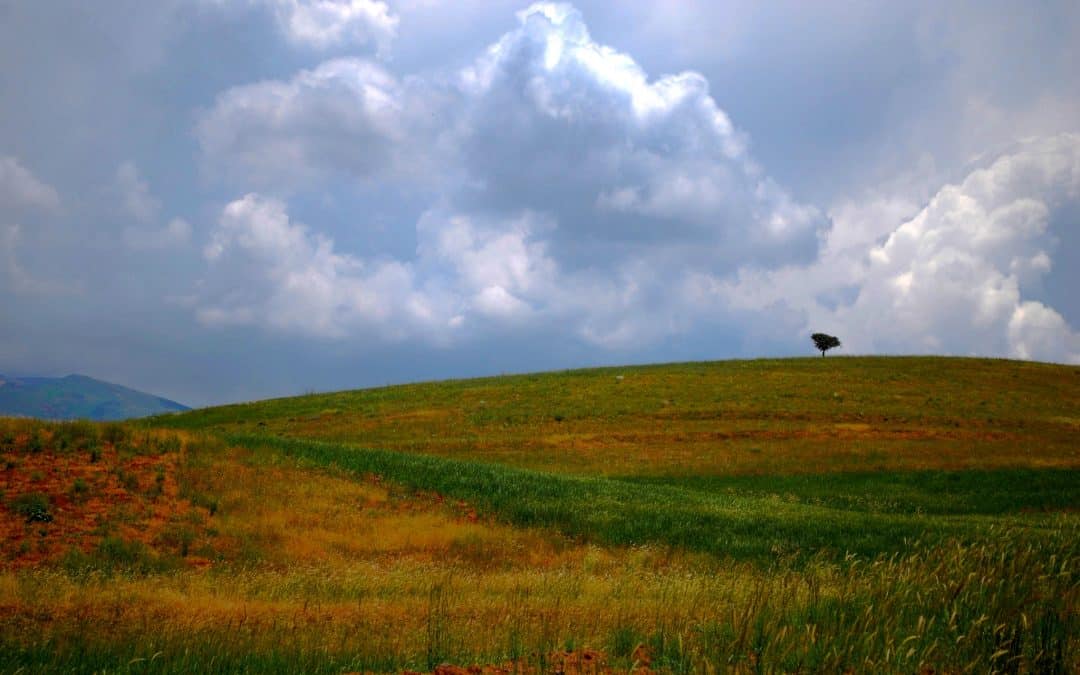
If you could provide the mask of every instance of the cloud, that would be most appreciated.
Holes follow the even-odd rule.
[[[417,226],[419,244],[418,255],[423,269],[458,298],[454,304],[458,308],[459,326],[466,312],[474,312],[484,317],[498,319],[522,319],[547,307],[559,276],[556,263],[547,254],[547,244],[535,236],[551,229],[552,225],[536,214],[526,213],[508,222],[478,222],[466,215],[449,215],[431,210],[422,216]]]
[[[1056,310],[1030,297],[1054,264],[1076,265],[1075,251],[1057,250],[1058,234],[1051,229],[1052,216],[1080,200],[1080,135],[1064,134],[1027,141],[956,183],[942,187],[917,214],[901,223],[879,241],[872,241],[874,230],[859,235],[859,226],[842,216],[829,234],[825,256],[814,265],[767,272],[745,271],[736,282],[718,282],[714,289],[725,301],[750,309],[776,302],[795,308],[806,317],[805,331],[822,325],[846,336],[845,344],[857,351],[996,355],[1080,363],[1080,336]],[[847,301],[825,302],[823,298],[836,294],[853,296]]]
[[[75,296],[83,294],[81,283],[70,284],[40,277],[27,271],[21,261],[18,251],[22,236],[22,229],[19,224],[0,226],[0,249],[8,283],[15,294],[26,294],[42,296]]]
[[[9,156],[0,156],[0,207],[9,213],[19,209],[31,209],[49,211],[57,211],[60,207],[60,199],[56,190],[51,186],[41,181],[28,170],[20,164],[17,158]]]
[[[149,222],[155,220],[161,207],[161,202],[151,194],[148,183],[142,178],[136,165],[133,161],[128,160],[120,164],[116,173],[116,186],[120,194],[126,212],[141,222]]]
[[[410,140],[417,117],[425,115],[425,103],[395,77],[376,64],[356,59],[336,59],[303,71],[287,81],[269,81],[232,88],[218,96],[214,106],[200,117],[195,131],[210,172],[249,186],[290,190],[343,176],[353,179],[377,179],[389,173],[406,172],[412,156]]]
[[[426,324],[437,316],[426,297],[414,291],[413,269],[408,265],[392,261],[367,262],[336,251],[333,241],[289,219],[284,202],[256,194],[249,194],[226,205],[204,253],[214,275],[205,284],[196,316],[208,325],[262,325],[281,332],[320,337],[338,338],[373,330],[385,339],[400,338],[409,326]]]
[[[379,0],[202,0],[202,4],[223,9],[247,9],[254,8],[270,10],[279,31],[292,46],[320,51],[348,47],[357,47],[374,44],[381,55],[387,53],[397,34],[399,19],[390,9],[386,2]]]
[[[223,93],[199,121],[197,133],[209,170],[231,175],[233,182],[279,193],[339,181],[378,185],[401,181],[428,184],[436,195],[415,228],[416,256],[391,259],[412,285],[394,290],[453,310],[423,325],[401,314],[404,332],[418,328],[442,337],[447,326],[516,325],[523,331],[537,321],[560,321],[575,339],[610,346],[645,344],[693,326],[691,308],[678,293],[689,273],[724,274],[747,262],[764,265],[813,258],[825,220],[818,208],[798,202],[760,168],[747,150],[747,141],[713,100],[703,76],[689,72],[652,80],[630,56],[593,41],[579,12],[570,5],[539,3],[519,13],[519,24],[463,69],[453,74],[399,79],[373,63],[352,59],[333,60],[291,78],[237,87]],[[355,291],[355,272],[380,256],[335,258],[325,282]],[[344,335],[362,325],[365,313],[346,309],[325,323],[320,333]]]
[[[1067,134],[1027,142],[928,198],[883,193],[838,201],[829,214],[796,199],[752,158],[748,139],[718,106],[703,75],[687,72],[651,79],[631,56],[594,41],[580,13],[568,4],[538,3],[518,13],[519,24],[455,74],[397,78],[377,65],[357,59],[335,59],[291,78],[238,87],[224,93],[198,123],[198,136],[209,165],[245,184],[288,192],[323,180],[375,185],[423,181],[435,195],[410,236],[417,243],[414,257],[332,254],[332,242],[299,231],[314,259],[324,250],[325,261],[298,266],[326,288],[316,334],[344,336],[375,324],[380,334],[449,340],[497,325],[526,331],[539,323],[558,324],[573,338],[609,349],[630,348],[746,320],[748,334],[761,335],[770,321],[784,330],[841,332],[852,350],[999,354],[1058,360],[1076,359],[1075,334],[1060,313],[1032,295],[1055,263],[1055,238],[1048,224],[1059,205],[1075,198],[1075,137]],[[349,300],[371,286],[370,269],[396,269],[386,293],[427,309],[415,313],[375,310],[375,300],[355,306]],[[283,321],[236,311],[248,322],[284,327]],[[919,170],[937,173],[929,156]],[[288,298],[279,282],[272,297]]]
[[[385,53],[396,35],[399,19],[390,12],[386,3],[375,0],[273,0],[275,14],[284,33],[291,42],[317,49],[325,49],[346,45],[376,44],[380,53]]]
[[[129,160],[121,163],[116,172],[115,185],[124,213],[137,221],[138,225],[125,227],[123,231],[123,241],[127,248],[134,250],[153,250],[175,248],[189,244],[193,228],[184,218],[174,218],[160,228],[154,228],[152,224],[157,223],[162,206],[161,202],[151,191],[149,184],[142,176],[135,162]]]
[[[747,150],[747,141],[711,97],[705,77],[691,71],[652,80],[631,56],[593,41],[580,13],[568,4],[538,3],[519,13],[520,26],[505,35],[460,75],[458,84],[466,109],[458,140],[460,159],[470,179],[457,199],[470,207],[498,210],[530,209],[549,213],[558,221],[560,238],[589,239],[636,247],[675,244],[704,246],[709,258],[702,264],[729,265],[737,259],[779,260],[812,256],[823,217],[813,206],[799,204],[760,169]],[[570,242],[555,241],[553,245],[565,249]]]
[[[49,280],[41,279],[26,270],[18,250],[23,238],[23,224],[8,221],[8,219],[37,218],[58,214],[61,204],[59,196],[55,188],[41,181],[13,156],[0,157],[0,220],[0,256],[0,264],[10,288],[17,294],[57,295],[78,292],[77,288],[68,286]]]
[[[263,326],[277,332],[332,338],[369,334],[388,341],[415,337],[433,343],[444,343],[481,325],[522,319],[545,309],[545,291],[555,276],[554,263],[544,255],[544,245],[530,239],[533,230],[544,225],[528,214],[504,228],[492,228],[461,217],[428,212],[418,222],[418,256],[407,262],[383,258],[364,259],[337,252],[333,240],[290,219],[283,201],[252,193],[227,204],[204,251],[212,276],[204,284],[196,309],[199,320],[210,325],[249,324]]]

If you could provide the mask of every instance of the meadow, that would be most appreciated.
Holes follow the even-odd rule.
[[[472,672],[1077,672],[1080,668],[1080,443],[1080,368],[995,360],[927,358],[831,358],[682,364],[573,371],[396,386],[225,406],[117,425],[0,420],[0,672],[427,672],[474,665]]]

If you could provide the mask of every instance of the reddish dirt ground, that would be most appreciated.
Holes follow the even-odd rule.
[[[57,453],[47,449],[36,453],[19,450],[2,453],[0,459],[0,567],[19,568],[56,560],[73,548],[89,552],[107,535],[151,545],[157,540],[168,523],[186,514],[193,506],[180,497],[176,479],[177,453],[126,455],[105,444],[94,462],[89,451]],[[32,520],[14,510],[14,504],[20,495],[41,493],[48,498],[50,521]]]

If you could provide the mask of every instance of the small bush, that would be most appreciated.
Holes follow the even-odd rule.
[[[55,446],[61,450],[70,450],[89,449],[99,444],[100,433],[98,427],[92,422],[85,420],[77,420],[59,423],[53,426],[53,438]]]
[[[89,485],[83,478],[76,478],[72,485],[71,491],[76,498],[82,498],[89,492]]]
[[[23,494],[13,500],[11,507],[17,514],[25,518],[27,523],[40,522],[51,522],[53,517],[49,510],[50,506],[50,502],[47,494],[37,492]]]
[[[208,512],[209,516],[214,516],[217,512],[219,508],[219,498],[201,493],[197,493],[190,496],[191,503],[195,506],[206,508]]]
[[[114,446],[118,446],[125,443],[129,439],[130,435],[128,428],[122,424],[113,422],[104,425],[101,436],[104,441]]]
[[[115,473],[121,485],[130,492],[137,490],[139,486],[138,478],[133,474],[128,472],[121,467],[117,467]]]
[[[166,477],[164,465],[158,465],[156,468],[155,480],[148,493],[151,498],[156,498],[163,494]]]
[[[61,560],[60,565],[65,572],[76,579],[84,581],[96,578],[108,578],[118,574],[143,576],[174,571],[183,568],[183,561],[176,555],[160,555],[141,542],[126,540],[116,536],[106,536],[99,545],[88,553],[77,549],[70,549]]]
[[[27,451],[31,453],[40,453],[44,448],[44,440],[39,429],[35,428],[30,434],[27,444]]]
[[[153,441],[157,451],[162,454],[180,452],[182,445],[179,437],[174,435],[168,435],[166,436],[157,438]]]
[[[177,550],[181,557],[188,557],[192,545],[196,539],[196,531],[187,526],[178,524],[165,529],[160,536],[161,543],[168,547]]]

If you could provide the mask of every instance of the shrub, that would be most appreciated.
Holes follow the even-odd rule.
[[[78,478],[73,482],[71,490],[73,494],[78,498],[84,497],[89,490],[89,484],[82,478]]]
[[[122,444],[128,440],[130,435],[127,427],[120,423],[114,423],[104,425],[101,436],[104,441],[116,446]]]
[[[58,446],[62,449],[69,447],[73,449],[88,449],[98,445],[100,434],[98,426],[87,420],[76,420],[57,424],[53,428],[53,436]]]
[[[51,522],[53,517],[49,510],[50,506],[49,498],[46,494],[37,492],[23,494],[13,500],[11,507],[17,514],[24,517],[27,523],[38,522]]]
[[[158,438],[154,440],[154,445],[159,453],[173,453],[181,451],[181,442],[179,437],[171,434],[166,436]]]

